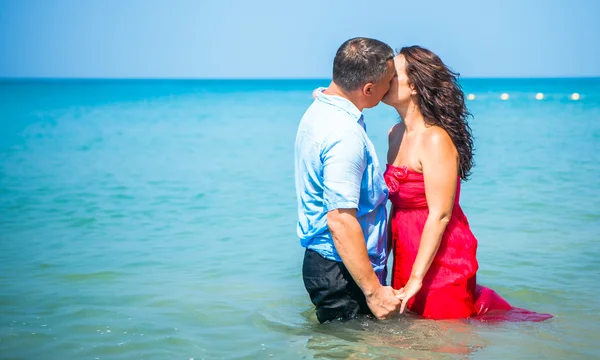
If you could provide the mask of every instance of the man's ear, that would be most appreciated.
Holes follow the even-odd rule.
[[[363,94],[363,95],[367,96],[371,96],[373,94],[373,90],[374,84],[372,83],[368,83],[366,84],[365,84],[362,90]]]

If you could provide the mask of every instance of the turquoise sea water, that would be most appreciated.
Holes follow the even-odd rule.
[[[497,290],[514,305],[556,315],[548,322],[488,324],[470,321],[428,321],[406,316],[382,322],[359,320],[343,324],[317,324],[300,276],[303,251],[295,234],[296,208],[293,178],[293,145],[297,124],[311,100],[311,91],[328,81],[0,81],[0,358],[5,359],[398,359],[511,358],[582,359],[600,357],[600,299],[598,290],[600,267],[600,79],[530,80],[463,80],[464,90],[477,96],[470,102],[477,161],[470,181],[463,185],[461,201],[479,243],[479,282]],[[384,164],[388,129],[398,120],[393,110],[383,105],[365,112],[369,133]],[[579,101],[569,99],[574,91],[580,94]],[[537,92],[546,94],[543,100],[534,99]],[[500,101],[501,92],[511,97]]]

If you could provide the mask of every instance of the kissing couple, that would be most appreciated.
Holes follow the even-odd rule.
[[[365,314],[384,320],[408,311],[429,319],[455,319],[471,317],[490,320],[541,321],[553,316],[513,307],[492,290],[477,284],[477,241],[459,204],[461,182],[468,180],[473,164],[473,140],[468,120],[470,116],[456,73],[450,70],[436,54],[420,46],[403,47],[397,55],[386,43],[370,38],[353,38],[343,43],[334,57],[332,81],[328,87],[315,90],[315,98],[300,121],[295,142],[295,180],[298,208],[297,232],[302,246],[306,248],[302,270],[304,285],[315,307],[318,322],[349,319]],[[381,103],[393,107],[402,119],[389,130],[386,172],[382,172],[374,147],[368,136],[363,110]],[[392,284],[386,287],[388,256],[393,253]],[[386,206],[391,200],[391,210],[389,215]]]

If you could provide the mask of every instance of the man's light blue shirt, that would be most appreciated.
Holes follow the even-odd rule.
[[[363,231],[369,256],[374,269],[382,284],[385,282],[385,266],[387,259],[387,215],[386,202],[388,198],[388,192],[373,145],[367,136],[362,113],[348,100],[338,96],[326,95],[319,91],[316,99],[303,116],[298,129],[295,146],[295,177],[299,220],[297,226],[297,232],[302,246],[315,251],[327,259],[341,262],[327,224],[327,212],[338,208],[357,209],[357,219]]]

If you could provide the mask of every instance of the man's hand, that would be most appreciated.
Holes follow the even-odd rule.
[[[411,277],[404,287],[398,291],[398,296],[402,301],[400,311],[400,313],[403,313],[409,300],[413,297],[418,293],[422,286],[422,279]]]
[[[391,286],[381,286],[374,292],[366,296],[367,304],[375,317],[379,319],[386,319],[398,313],[398,309],[401,304],[401,300],[399,298],[399,294]]]

